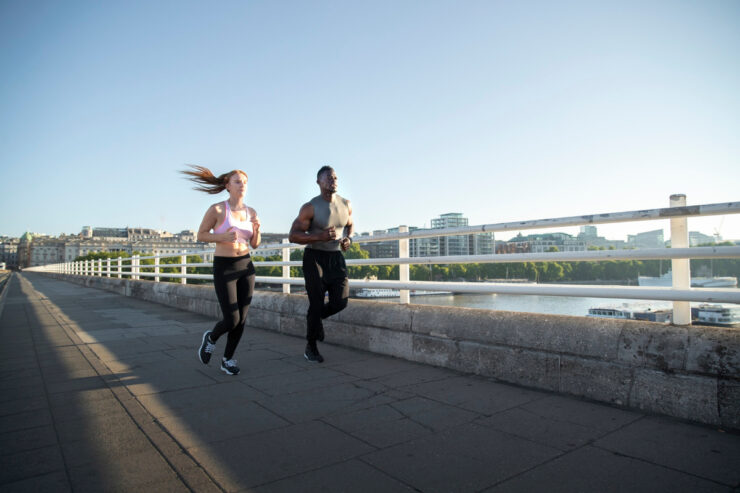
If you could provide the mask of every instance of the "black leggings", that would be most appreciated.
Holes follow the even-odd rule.
[[[349,293],[349,288],[346,263],[343,254],[339,251],[323,251],[305,247],[302,263],[306,289],[309,301],[309,307],[307,315],[307,332],[306,339],[311,343],[315,343],[323,327],[322,319],[326,318],[344,309],[347,305]],[[328,303],[324,303],[325,295],[328,291],[329,297]]]
[[[224,333],[228,333],[224,356],[227,360],[232,358],[243,333],[248,309],[253,296],[255,281],[255,270],[249,254],[239,257],[227,257],[215,256],[213,262],[213,268],[214,286],[223,315],[223,319],[216,324],[210,335],[211,341],[215,343]]]

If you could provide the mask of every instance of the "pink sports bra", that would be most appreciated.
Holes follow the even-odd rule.
[[[224,203],[226,211],[224,221],[212,230],[216,234],[221,234],[231,230],[237,233],[237,242],[248,244],[253,235],[253,230],[251,221],[249,219],[249,208],[246,209],[246,213],[247,217],[245,221],[237,221],[232,216],[230,207],[227,199]]]

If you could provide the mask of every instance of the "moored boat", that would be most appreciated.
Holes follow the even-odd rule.
[[[624,303],[620,305],[602,305],[588,309],[588,316],[592,317],[650,321],[669,324],[672,320],[672,309],[667,305],[653,305],[636,302],[634,303]],[[740,327],[740,305],[725,304],[691,303],[691,314],[692,324],[731,327]]]
[[[706,288],[732,288],[737,287],[738,282],[736,277],[728,276],[722,276],[718,277],[691,277],[691,287]],[[659,277],[642,276],[638,276],[638,286],[651,286],[655,287],[668,286],[672,286],[672,271],[668,272]]]

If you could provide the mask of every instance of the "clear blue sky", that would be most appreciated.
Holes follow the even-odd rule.
[[[672,193],[686,193],[690,205],[740,200],[740,4],[737,0],[685,1],[375,1],[72,1],[0,0],[0,234],[19,236],[25,231],[50,234],[78,233],[82,227],[146,227],[175,231],[197,228],[208,205],[220,199],[197,192],[177,173],[189,162],[221,172],[240,167],[250,175],[247,202],[258,210],[265,232],[287,232],[301,204],[317,194],[315,174],[320,165],[331,164],[339,174],[340,193],[352,200],[358,232],[405,224],[423,227],[440,213],[462,212],[475,224],[665,207]],[[740,239],[740,215],[689,221],[689,229]],[[598,227],[608,237],[625,240],[625,233],[667,227],[667,222]]]

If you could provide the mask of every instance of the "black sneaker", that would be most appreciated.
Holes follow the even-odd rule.
[[[200,360],[203,364],[208,364],[210,360],[212,352],[215,348],[215,344],[211,342],[210,335],[212,331],[205,331],[202,339],[202,343],[198,351],[198,355]]]
[[[325,360],[319,352],[315,344],[313,345],[308,342],[304,353],[304,357],[310,362],[315,362],[321,363]]]
[[[236,360],[232,359],[228,360],[222,359],[221,366],[221,370],[230,375],[237,375],[240,371],[239,367],[236,364]]]

